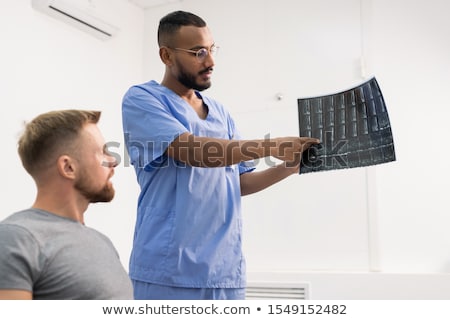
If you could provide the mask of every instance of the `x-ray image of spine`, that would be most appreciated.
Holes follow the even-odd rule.
[[[395,161],[394,143],[388,113],[382,93],[374,76],[373,78],[351,89],[334,94],[298,99],[298,109],[300,136],[320,138],[321,143],[313,146],[303,153],[300,173],[304,173],[369,166]]]

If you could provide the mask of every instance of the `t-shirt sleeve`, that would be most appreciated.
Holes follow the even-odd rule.
[[[171,113],[168,107],[165,105],[149,92],[142,88],[138,87],[131,87],[125,95],[122,102],[122,115],[125,144],[132,164],[148,171],[161,166],[167,161],[167,156],[165,152],[169,145],[180,135],[188,131]]]
[[[40,261],[40,252],[38,243],[35,240],[26,230],[18,226],[3,224],[0,227],[0,289],[15,289],[33,291],[33,283],[37,280]]]

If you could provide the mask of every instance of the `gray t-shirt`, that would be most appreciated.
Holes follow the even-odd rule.
[[[33,299],[58,299],[105,300],[109,299],[118,300],[133,299],[132,287],[131,282],[119,259],[118,254],[111,241],[103,234],[76,221],[55,215],[46,211],[34,209],[28,209],[14,214],[0,223],[0,289],[17,289],[33,291]]]

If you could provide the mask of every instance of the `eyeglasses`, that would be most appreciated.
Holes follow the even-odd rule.
[[[194,50],[179,48],[170,48],[172,49],[187,52],[192,54],[196,56],[196,57],[199,62],[203,62],[206,58],[209,55],[214,56],[212,57],[216,56],[219,49],[219,47],[215,45],[214,45],[209,48],[211,49],[203,48],[202,48],[198,50]]]

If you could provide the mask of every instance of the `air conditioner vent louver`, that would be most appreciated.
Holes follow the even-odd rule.
[[[249,283],[246,289],[246,299],[250,300],[263,299],[284,299],[307,300],[309,297],[309,284],[303,283]]]
[[[78,18],[67,13],[52,6],[49,6],[49,8],[74,20],[79,22],[80,23],[85,25],[88,27],[92,28],[97,31],[111,38],[112,34],[101,29]]]
[[[111,38],[118,32],[118,28],[107,22],[103,16],[108,7],[101,7],[100,5],[106,6],[108,3],[101,2],[102,0],[49,0],[32,0],[32,7],[41,12],[65,22],[98,38],[104,40]]]

